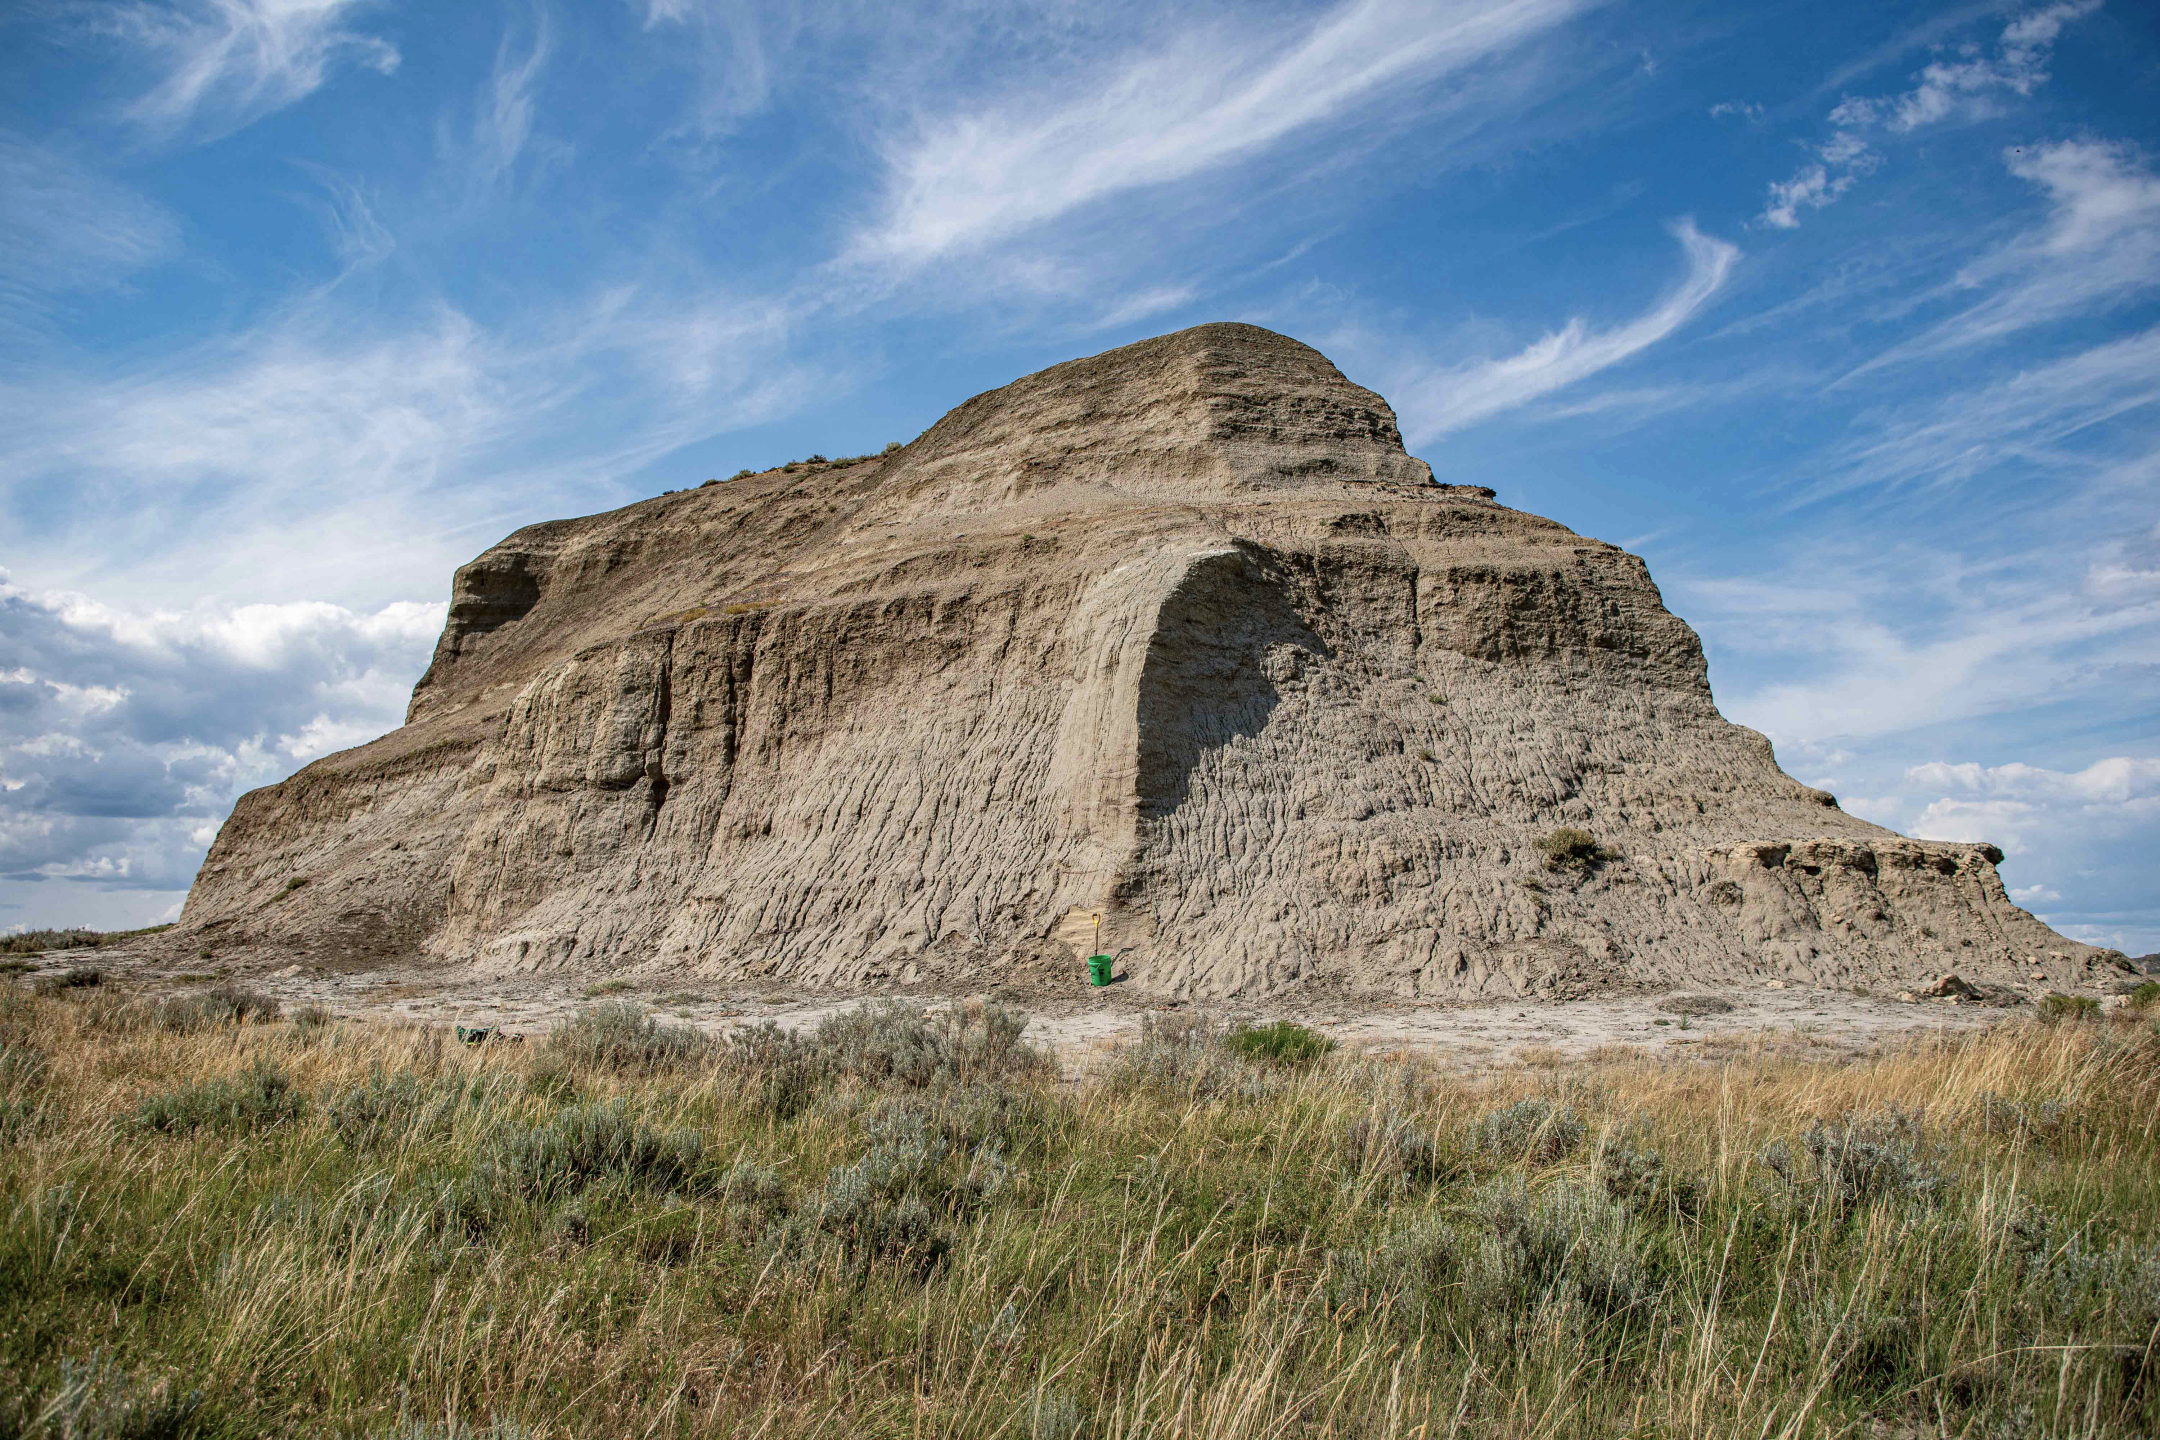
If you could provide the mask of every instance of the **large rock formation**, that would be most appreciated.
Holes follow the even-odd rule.
[[[1391,409],[1303,344],[1249,325],[1204,326],[1052,368],[964,403],[904,450],[849,465],[808,464],[519,531],[457,572],[447,627],[402,729],[242,798],[201,869],[175,939],[273,945],[327,956],[425,956],[492,969],[665,967],[838,986],[1072,980],[1096,932],[1143,989],[1254,996],[1309,982],[1441,998],[1552,993],[1763,974],[1886,985],[1953,968],[1971,979],[2076,981],[2099,953],[2066,941],[2007,900],[1990,846],[1911,841],[1854,818],[1778,769],[1765,738],[1720,718],[1696,634],[1667,610],[1640,559],[1433,475],[1404,451]],[[1562,825],[1590,830],[1616,857],[1552,871],[1536,842]]]

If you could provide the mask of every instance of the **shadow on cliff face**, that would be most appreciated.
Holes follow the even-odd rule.
[[[1289,586],[1260,551],[1241,546],[1197,559],[1160,608],[1141,678],[1137,707],[1138,797],[1142,817],[1158,817],[1174,811],[1187,797],[1193,772],[1208,754],[1261,730],[1283,697],[1283,686],[1296,683],[1311,662],[1332,658],[1332,652],[1291,603]]]

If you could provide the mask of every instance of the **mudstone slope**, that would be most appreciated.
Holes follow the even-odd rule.
[[[447,625],[401,729],[242,798],[204,863],[171,944],[263,947],[349,963],[421,958],[493,970],[669,971],[837,987],[1068,984],[1099,939],[1140,991],[1180,996],[1260,996],[1299,988],[1469,999],[1768,977],[1891,987],[1952,970],[1978,982],[2078,985],[2113,957],[2061,938],[2007,898],[1988,845],[1912,841],[1860,820],[1779,770],[1766,739],[1719,716],[1697,636],[1668,610],[1639,558],[1434,476],[1404,450],[1390,407],[1302,343],[1247,325],[1207,325],[1054,367],[966,402],[904,449],[850,465],[805,464],[519,531],[456,572]],[[1609,857],[1553,870],[1536,842],[1563,825],[1593,832]]]

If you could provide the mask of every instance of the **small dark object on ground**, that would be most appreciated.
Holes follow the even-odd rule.
[[[1731,1003],[1713,996],[1686,994],[1668,996],[1658,1002],[1657,1008],[1665,1012],[1686,1016],[1717,1015],[1731,1013],[1735,1008]]]
[[[493,1027],[457,1025],[456,1036],[460,1043],[470,1046],[476,1046],[486,1043],[495,1037],[496,1032]]]

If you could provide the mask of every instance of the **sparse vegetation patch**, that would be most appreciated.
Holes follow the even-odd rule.
[[[1561,827],[1538,839],[1536,846],[1543,856],[1546,870],[1555,872],[1572,871],[1586,873],[1605,863],[1620,858],[1618,852],[1600,843],[1592,833],[1576,827]]]

